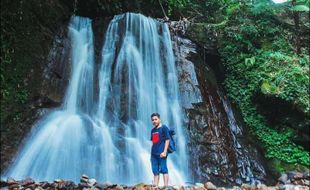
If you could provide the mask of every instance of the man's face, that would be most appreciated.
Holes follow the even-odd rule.
[[[152,122],[152,123],[154,127],[158,127],[159,123],[160,125],[160,119],[156,116],[154,116],[151,118]]]

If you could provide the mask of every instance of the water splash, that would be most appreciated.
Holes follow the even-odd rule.
[[[2,178],[12,176],[18,180],[29,176],[36,180],[53,180],[58,177],[78,182],[81,175],[86,174],[100,181],[127,184],[132,184],[142,182],[151,183],[152,177],[150,162],[150,151],[151,147],[150,136],[151,124],[149,115],[153,112],[159,112],[164,123],[175,128],[177,135],[177,143],[178,151],[168,157],[168,166],[172,184],[183,184],[189,178],[186,137],[182,127],[182,112],[179,104],[178,83],[168,27],[164,24],[138,14],[127,13],[115,16],[109,25],[102,50],[102,63],[98,74],[99,86],[99,95],[94,94],[94,61],[93,36],[90,19],[79,17],[72,17],[69,29],[69,34],[71,42],[71,62],[72,72],[63,107],[54,111],[39,121],[33,129],[25,144],[19,152],[15,161]]]

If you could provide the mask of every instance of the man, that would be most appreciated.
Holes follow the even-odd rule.
[[[167,164],[167,157],[168,153],[167,152],[169,145],[169,130],[167,126],[161,124],[160,115],[157,113],[153,113],[151,116],[152,123],[154,127],[152,128],[151,133],[152,148],[151,153],[151,159],[152,171],[154,175],[154,183],[157,187],[158,186],[159,180],[159,174],[162,173],[164,181],[164,185],[167,186],[169,178]]]

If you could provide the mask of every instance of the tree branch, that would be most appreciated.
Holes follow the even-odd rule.
[[[169,19],[166,14],[164,9],[160,0],[158,0],[159,3],[165,18],[167,21]]]

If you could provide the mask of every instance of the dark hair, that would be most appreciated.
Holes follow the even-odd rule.
[[[151,118],[155,116],[158,116],[156,117],[160,118],[160,114],[156,113],[152,113],[151,116]]]

